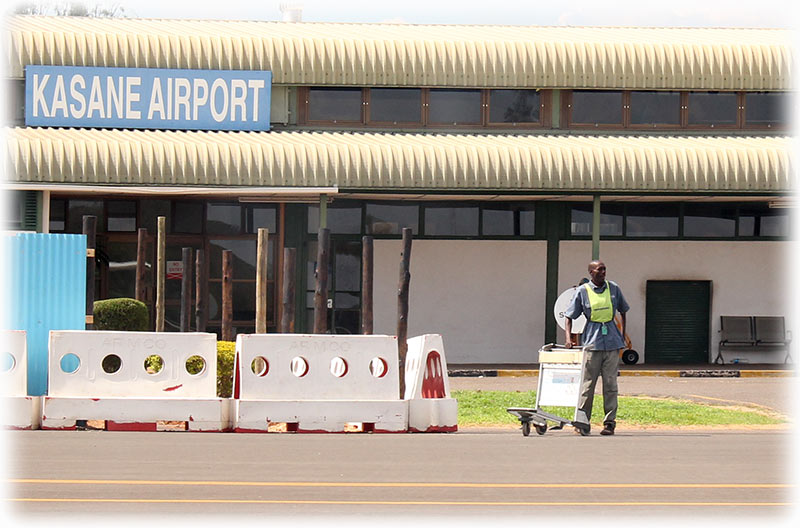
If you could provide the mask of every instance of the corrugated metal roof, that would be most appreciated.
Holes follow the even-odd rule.
[[[793,190],[793,141],[787,137],[715,137],[403,134],[387,133],[319,132],[204,132],[17,128],[6,130],[8,156],[7,179],[12,182],[41,182],[124,185],[286,187],[336,187],[347,189],[434,191],[438,190],[557,191],[784,192]]]
[[[737,90],[791,90],[792,34],[790,30],[710,28],[624,28],[301,23],[248,21],[219,21],[17,16],[5,20],[7,72],[20,79],[26,64],[163,68],[272,70],[275,84],[303,85],[506,87]]]

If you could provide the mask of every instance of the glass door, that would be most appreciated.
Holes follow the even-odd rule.
[[[362,244],[358,237],[331,235],[331,241],[328,284],[328,332],[338,334],[360,334],[361,297],[361,262]],[[314,325],[314,297],[316,285],[315,273],[317,253],[317,240],[307,242],[306,299],[306,332],[312,332]]]

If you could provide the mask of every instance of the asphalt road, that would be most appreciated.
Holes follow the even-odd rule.
[[[613,521],[613,525],[677,519],[684,523],[731,524],[741,520],[778,526],[798,518],[794,429],[746,430],[621,430],[614,437],[579,437],[566,430],[525,437],[516,429],[464,429],[454,434],[253,434],[172,432],[150,433],[91,431],[14,431],[6,434],[7,496],[3,503],[15,522],[25,524],[44,518],[106,524],[112,519],[164,521],[176,524],[203,522],[260,522],[264,520],[320,524],[409,522],[495,525],[500,522]],[[785,394],[795,379],[710,379],[628,378],[620,380],[623,393],[727,399],[788,410]],[[497,388],[527,390],[535,378],[453,379],[450,388]]]

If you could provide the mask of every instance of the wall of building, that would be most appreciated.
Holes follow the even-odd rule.
[[[448,364],[483,363],[532,363],[544,340],[546,241],[449,240],[414,240],[412,248],[408,336],[430,333],[443,334]],[[397,297],[401,244],[400,240],[375,240],[374,333],[396,334]]]
[[[640,362],[645,361],[646,284],[647,280],[712,280],[710,363],[717,356],[721,315],[781,315],[786,317],[787,329],[794,330],[788,309],[786,284],[791,284],[788,274],[789,253],[797,250],[797,244],[792,242],[750,241],[745,242],[699,241],[601,241],[600,255],[608,268],[608,278],[619,284],[631,307],[628,317],[627,329],[634,349],[640,352]],[[565,241],[560,244],[559,259],[559,293],[576,284],[584,277],[588,277],[587,266],[591,258],[591,241]],[[785,352],[736,353],[752,363],[783,363]],[[731,359],[733,353],[727,352],[723,357]]]

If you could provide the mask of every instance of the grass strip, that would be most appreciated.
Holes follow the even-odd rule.
[[[619,397],[619,405],[617,419],[618,424],[645,426],[708,426],[731,425],[770,425],[786,423],[780,416],[767,414],[762,411],[703,404],[677,399],[663,399],[636,397]],[[517,419],[505,410],[510,407],[535,407],[536,391],[519,391],[513,392],[499,391],[452,390],[452,397],[458,401],[459,426],[494,426],[519,424]],[[603,409],[603,398],[599,394],[594,397],[592,424],[602,425]],[[562,407],[545,407],[544,410],[561,417],[571,420],[574,413],[574,408]]]

